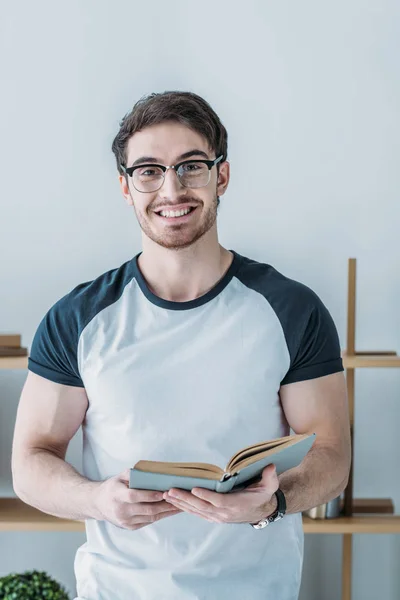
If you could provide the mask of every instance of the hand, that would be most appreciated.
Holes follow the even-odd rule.
[[[163,492],[144,490],[129,489],[129,469],[121,474],[108,479],[100,483],[94,490],[94,501],[96,516],[97,520],[105,520],[121,528],[135,530],[165,518],[182,512],[180,509],[163,500]]]
[[[262,479],[258,482],[249,486],[243,490],[224,494],[215,492],[201,488],[193,488],[191,492],[181,489],[173,488],[163,495],[165,500],[181,510],[201,517],[211,522],[220,523],[255,523],[267,517],[276,510],[277,503],[274,494],[279,486],[279,482],[274,465],[269,465],[262,471]],[[171,497],[171,493],[176,495]]]

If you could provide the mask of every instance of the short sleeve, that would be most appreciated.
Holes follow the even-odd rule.
[[[47,313],[39,325],[34,337],[28,361],[28,370],[57,383],[79,387],[85,387],[78,371],[77,357],[78,333],[77,320],[67,295],[56,303]]]
[[[338,333],[333,320],[327,308],[316,294],[309,289],[308,301],[305,307],[304,313],[298,313],[298,321],[293,329],[295,333],[294,337],[288,345],[290,353],[290,368],[282,381],[281,385],[315,378],[343,371],[343,364]]]

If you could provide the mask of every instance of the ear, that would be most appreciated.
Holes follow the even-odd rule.
[[[225,192],[228,186],[230,177],[230,165],[229,161],[224,161],[220,166],[217,182],[217,195],[222,196]]]
[[[122,193],[128,206],[133,206],[133,202],[131,196],[128,184],[125,175],[119,175],[119,181]]]

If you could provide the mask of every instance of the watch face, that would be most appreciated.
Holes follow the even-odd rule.
[[[271,523],[273,523],[283,518],[284,514],[280,512],[276,512],[278,513],[275,513],[268,518],[268,521]]]

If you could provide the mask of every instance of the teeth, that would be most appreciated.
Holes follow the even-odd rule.
[[[189,213],[191,209],[189,208],[187,209],[183,209],[179,211],[166,211],[162,210],[159,214],[164,217],[179,217],[185,215]]]

